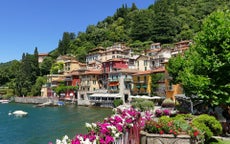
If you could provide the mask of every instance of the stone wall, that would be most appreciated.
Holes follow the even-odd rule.
[[[52,102],[57,101],[57,100],[41,97],[15,97],[14,99],[16,103],[24,103],[39,104],[48,102]]]
[[[141,136],[140,138],[141,144],[190,144],[192,143],[191,138],[189,135],[178,135],[177,137],[173,137],[175,136],[171,134],[152,134],[142,131],[141,130],[140,136]]]

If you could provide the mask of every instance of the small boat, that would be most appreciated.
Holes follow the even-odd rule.
[[[4,99],[5,100],[0,100],[0,103],[5,104],[10,102],[10,100]]]
[[[12,113],[12,114],[16,116],[20,116],[20,117],[28,115],[28,112],[26,112],[21,110],[17,110]]]
[[[57,104],[59,106],[63,106],[65,103],[62,101],[58,101]]]

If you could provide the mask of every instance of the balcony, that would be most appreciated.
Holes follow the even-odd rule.
[[[67,77],[63,80],[66,81],[72,81],[72,78],[69,78]]]
[[[147,88],[147,85],[142,85],[141,88]]]
[[[147,81],[145,80],[135,80],[137,81],[133,81],[133,83],[147,83]]]
[[[91,84],[89,83],[81,83],[80,86],[83,87],[81,86],[86,86],[90,87]]]
[[[113,90],[108,90],[108,93],[119,93],[119,89],[115,89]]]

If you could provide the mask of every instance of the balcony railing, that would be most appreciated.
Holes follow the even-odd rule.
[[[108,93],[119,93],[119,89],[115,90],[108,90]]]
[[[80,86],[90,86],[92,84],[88,83],[81,83]]]

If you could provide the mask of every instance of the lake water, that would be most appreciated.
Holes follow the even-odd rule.
[[[71,139],[77,134],[82,134],[87,133],[85,126],[86,121],[90,123],[93,122],[102,121],[106,117],[110,116],[112,113],[112,109],[91,107],[86,107],[74,105],[67,105],[59,107],[35,107],[31,104],[26,104],[11,103],[7,104],[0,104],[0,144],[47,144],[51,142],[55,143],[56,139],[60,139],[67,134]],[[8,115],[9,112],[13,112],[15,110],[22,110],[28,112],[28,116],[24,117],[16,117],[12,115]]]

